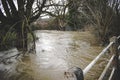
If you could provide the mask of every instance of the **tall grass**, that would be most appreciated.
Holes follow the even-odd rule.
[[[14,47],[15,45],[16,36],[16,32],[12,32],[10,31],[6,32],[4,31],[0,31],[0,50],[4,50]]]

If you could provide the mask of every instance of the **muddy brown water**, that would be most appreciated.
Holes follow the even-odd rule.
[[[96,46],[92,46],[89,39],[89,38],[85,37],[88,36],[90,37],[91,35],[84,32],[75,32],[53,31],[49,31],[45,30],[47,31],[36,31],[36,35],[39,39],[36,42],[36,54],[30,54],[30,56],[26,56],[21,60],[14,58],[14,57],[8,60],[6,61],[8,62],[1,62],[0,67],[0,80],[65,80],[64,77],[64,71],[65,71],[70,68],[75,66],[84,69],[90,62],[90,61],[94,59],[102,49],[101,47]],[[12,49],[7,51],[0,52],[0,57],[8,57],[18,53],[17,49],[15,48]],[[96,75],[96,71],[95,70],[95,75],[94,72],[91,74],[85,79],[88,80],[96,80],[94,79],[99,76]],[[102,69],[97,69],[98,73],[101,72]],[[94,76],[95,78],[93,78],[89,79],[89,76]],[[101,64],[103,64],[102,61]],[[98,66],[101,67],[101,65]],[[104,58],[103,59],[104,61]]]

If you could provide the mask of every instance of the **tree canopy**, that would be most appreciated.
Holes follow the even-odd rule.
[[[55,18],[57,25],[60,29],[64,27],[68,26],[72,29],[70,30],[79,30],[83,28],[84,28],[85,25],[93,25],[97,33],[95,33],[99,38],[102,42],[104,42],[112,35],[118,35],[120,34],[119,29],[120,31],[120,22],[119,24],[120,18],[120,0],[0,0],[0,29],[3,30],[4,28],[4,31],[0,31],[2,34],[6,34],[6,32],[12,31],[12,32],[14,31],[16,39],[15,41],[17,45],[15,46],[19,49],[20,48],[27,50],[28,40],[28,36],[29,32],[32,36],[33,37],[33,41],[35,41],[35,38],[33,33],[30,27],[30,24],[35,21],[39,18],[44,14],[45,16],[48,15]],[[0,35],[0,43],[2,43],[4,42],[6,38],[5,39],[3,35]]]

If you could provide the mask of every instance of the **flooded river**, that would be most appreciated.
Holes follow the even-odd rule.
[[[95,58],[102,49],[101,47],[95,46],[92,44],[96,42],[94,40],[93,42],[93,37],[91,34],[84,32],[72,32],[54,31],[46,31],[42,30],[40,31],[36,31],[36,35],[39,39],[36,42],[36,54],[30,54],[30,56],[26,56],[21,60],[14,58],[14,57],[8,60],[6,61],[8,62],[1,62],[0,67],[0,80],[65,80],[64,77],[64,71],[65,71],[70,68],[75,66],[79,67],[83,69]],[[8,57],[17,53],[18,53],[17,49],[15,48],[8,51],[0,52],[0,57]],[[94,72],[93,73],[89,72],[90,73],[88,77],[93,76],[94,76],[92,79],[86,78],[86,80],[98,80],[95,78],[99,77],[96,75],[96,72],[99,74],[100,73],[102,69],[96,69],[98,70]],[[99,68],[105,63],[101,62],[101,64],[96,67]],[[102,58],[100,61],[105,60],[105,58]],[[100,62],[98,63],[99,64]]]

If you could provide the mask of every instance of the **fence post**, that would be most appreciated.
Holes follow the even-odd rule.
[[[118,46],[119,46],[117,37],[114,36],[109,40],[114,42],[111,48],[112,55],[113,54],[115,54],[114,61],[113,59],[113,64],[115,68],[115,74],[113,75],[113,79],[111,80],[120,80],[120,76],[119,78],[120,74],[120,70],[119,63],[119,53]]]

